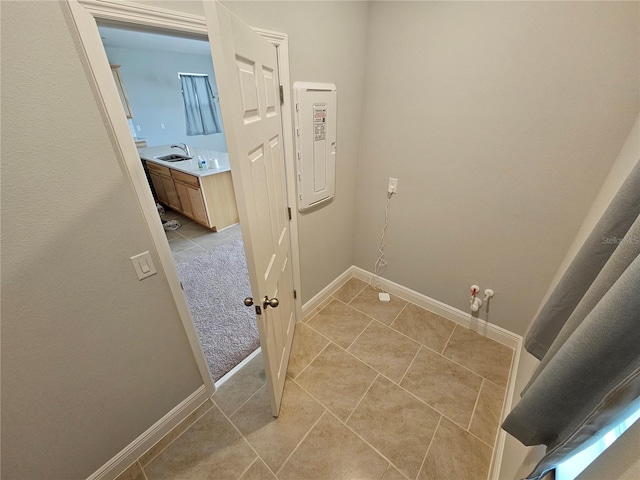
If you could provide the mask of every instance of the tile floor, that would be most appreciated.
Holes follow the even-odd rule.
[[[367,284],[353,278],[301,323],[297,325],[280,416],[276,420],[271,415],[260,354],[219,388],[214,396],[127,470],[118,480],[204,479],[261,480],[355,480],[450,480],[487,478],[513,354],[512,350],[394,296],[390,303],[381,303]]]
[[[231,241],[242,236],[239,223],[216,232],[214,232],[207,228],[195,222],[178,212],[165,208],[166,213],[161,218],[165,220],[177,220],[181,223],[181,227],[176,230],[165,231],[175,262],[180,263],[190,260],[206,252],[214,249],[218,246]]]

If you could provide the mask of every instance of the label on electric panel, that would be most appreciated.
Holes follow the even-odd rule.
[[[326,105],[313,105],[314,119],[314,135],[315,141],[324,140],[326,139],[326,125],[327,109]]]

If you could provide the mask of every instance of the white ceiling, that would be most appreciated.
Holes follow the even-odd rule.
[[[196,54],[203,54],[210,55],[209,44],[206,39],[202,40],[155,33],[129,30],[104,26],[98,26],[105,47],[136,48],[147,50],[153,50],[179,52],[188,52]]]

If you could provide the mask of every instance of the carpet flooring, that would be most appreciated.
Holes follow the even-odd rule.
[[[246,307],[243,303],[244,298],[251,295],[248,272],[242,239],[237,239],[219,246],[191,260],[176,265],[184,291],[213,380],[216,381],[238,364],[259,346],[259,336],[253,308]]]

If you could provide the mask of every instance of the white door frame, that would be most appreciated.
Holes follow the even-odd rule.
[[[215,389],[181,285],[165,233],[158,219],[157,210],[136,147],[129,130],[123,108],[114,84],[109,64],[96,23],[96,19],[163,29],[208,36],[205,17],[166,9],[135,4],[118,0],[67,0],[71,18],[78,32],[81,44],[101,109],[105,115],[110,134],[114,137],[122,167],[132,184],[154,245],[157,250],[161,268],[165,272],[173,298],[208,394],[213,395]],[[296,321],[302,318],[298,232],[298,222],[295,195],[296,186],[294,172],[292,128],[288,49],[288,38],[286,34],[255,28],[257,32],[277,48],[278,53],[280,81],[284,91],[284,104],[282,108],[283,130],[288,205],[292,207],[291,230],[291,249],[294,287],[299,292],[295,301]]]

